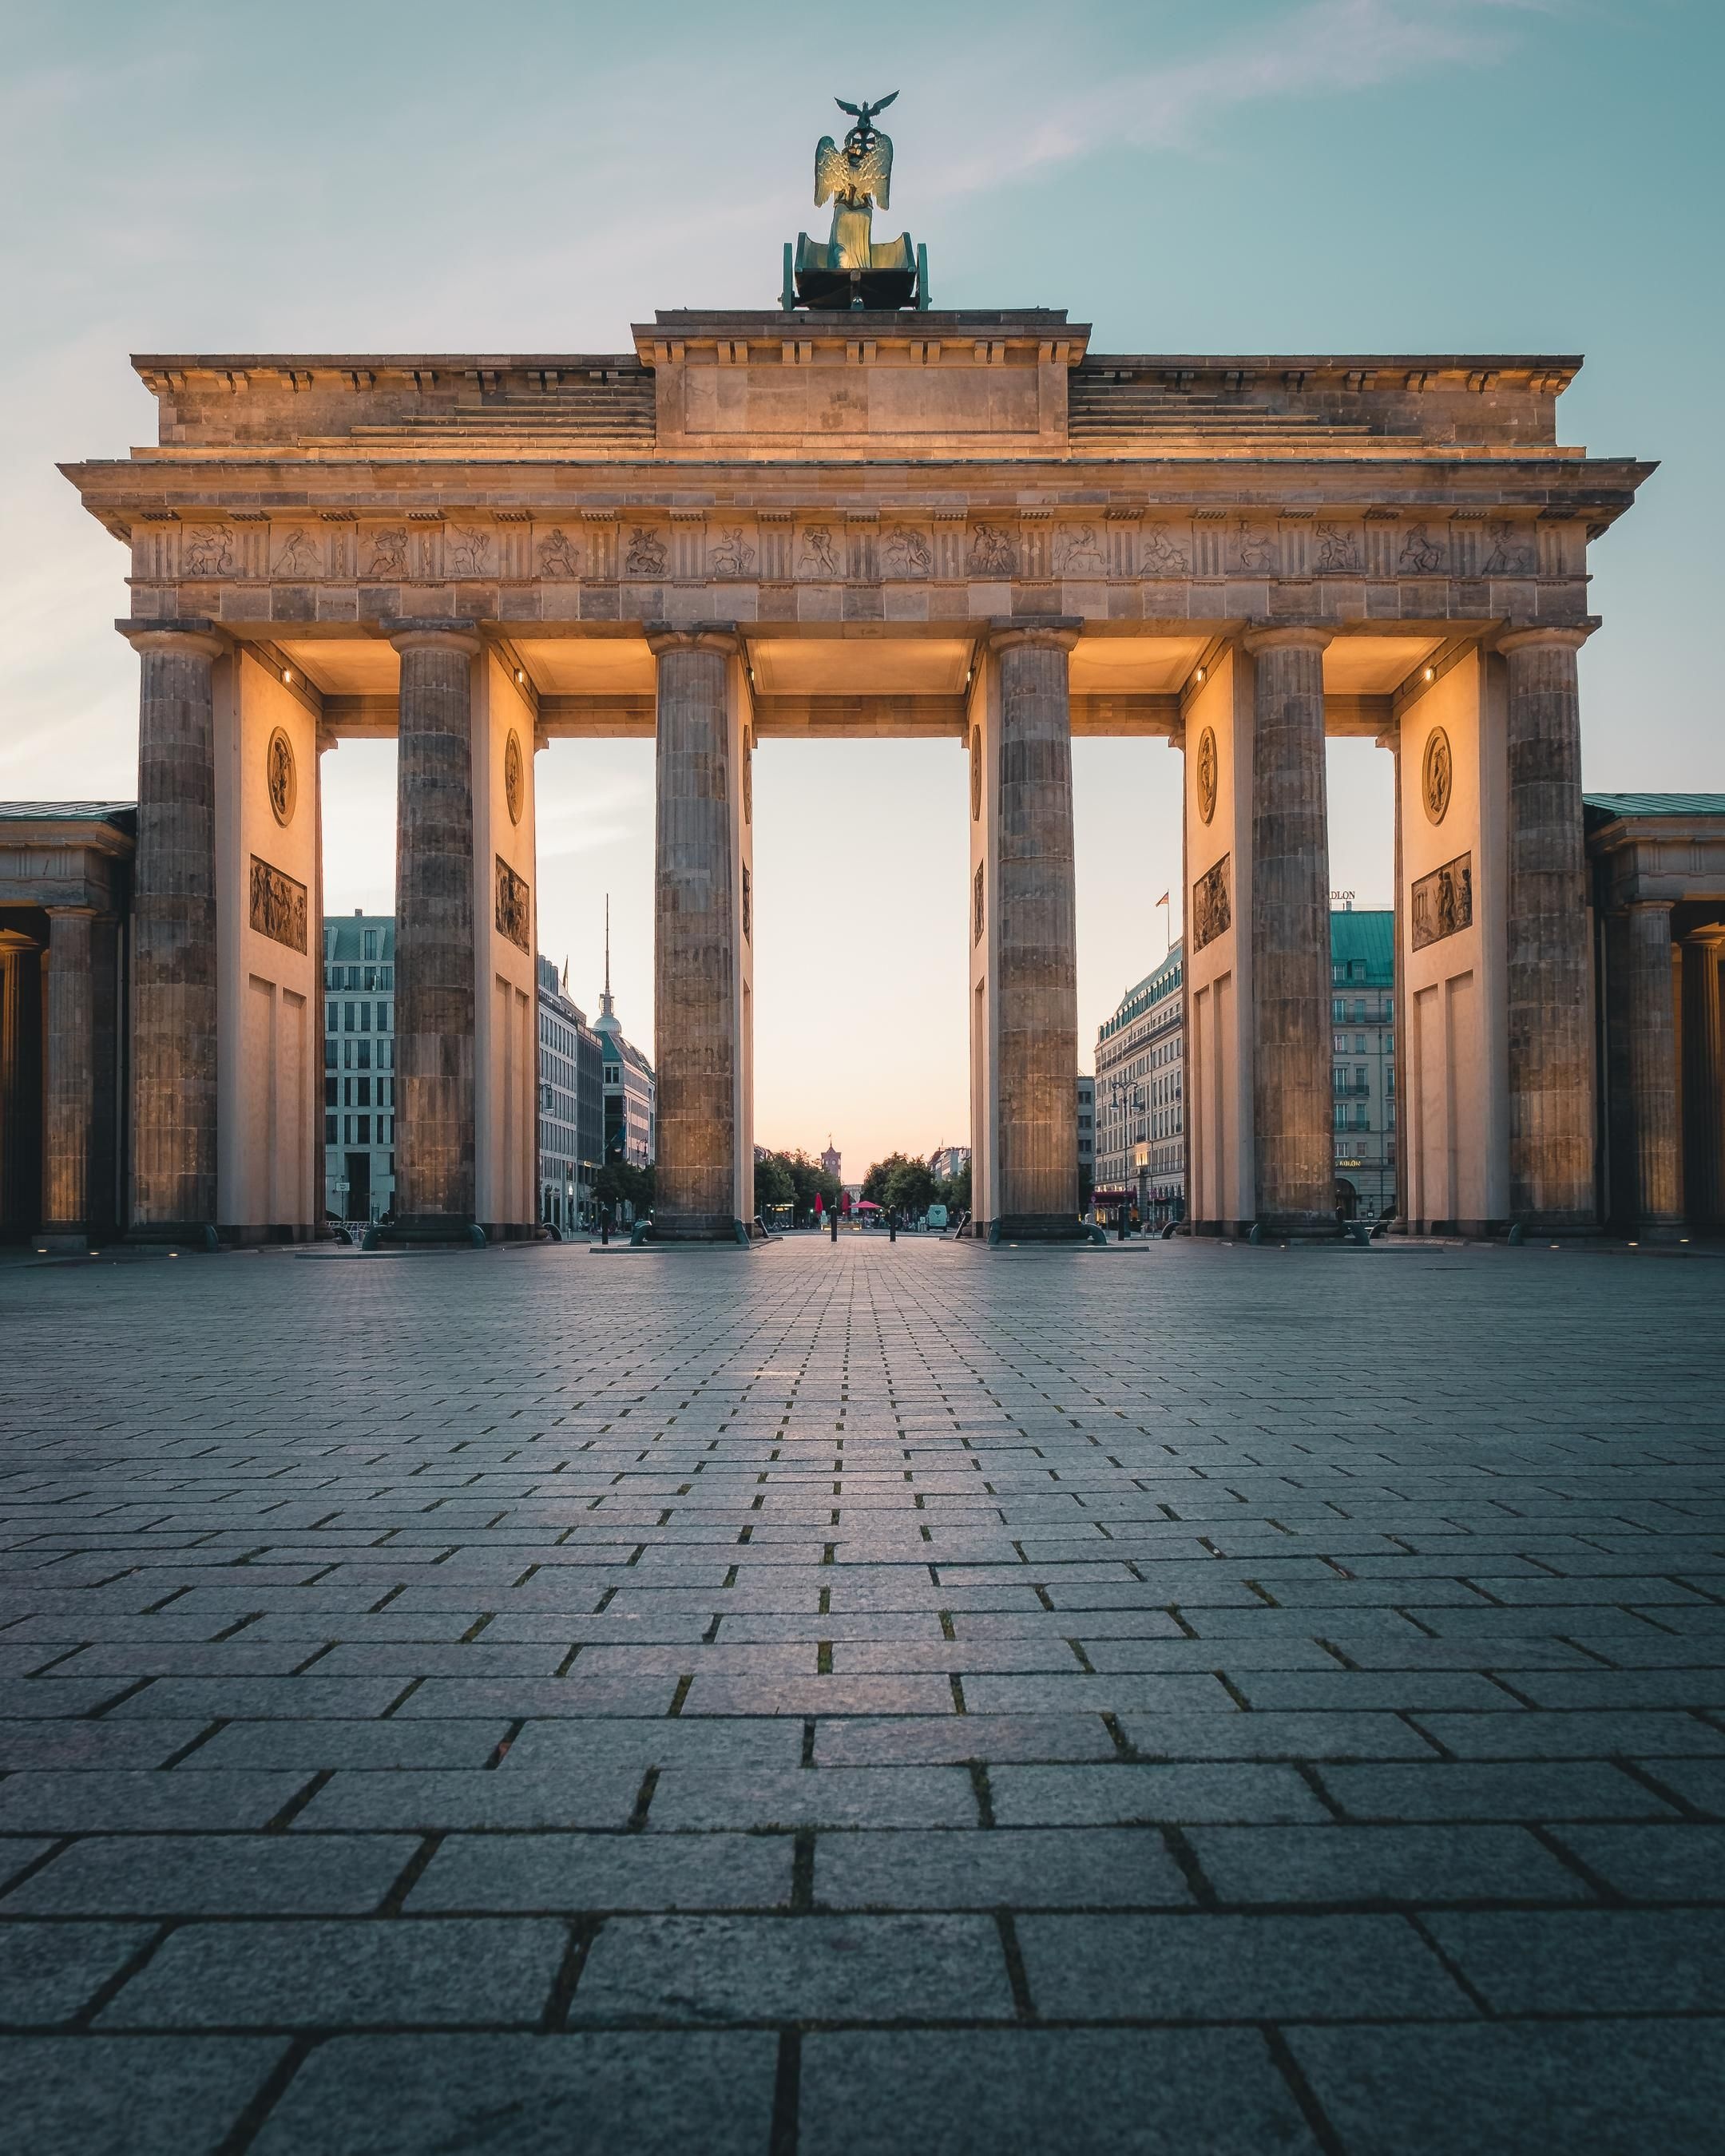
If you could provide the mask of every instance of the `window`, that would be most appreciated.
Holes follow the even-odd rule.
[[[367,961],[375,961],[377,957],[377,932],[374,929],[366,929],[363,932],[363,957]]]
[[[1357,1131],[1364,1132],[1369,1129],[1368,1109],[1363,1102],[1356,1106],[1354,1113],[1354,1127]]]
[[[343,1004],[343,1031],[352,1033],[355,1029],[355,1004],[350,1001]]]
[[[1366,1066],[1361,1065],[1356,1067],[1354,1075],[1355,1090],[1358,1091],[1367,1091],[1368,1079]]]
[[[338,1142],[337,1136],[338,1118],[336,1115],[329,1114],[325,1116],[325,1141],[326,1144],[334,1145]]]
[[[332,1001],[326,1004],[326,1034],[332,1034],[338,1030],[338,1005]]]
[[[352,1040],[344,1040],[342,1043],[342,1067],[347,1070],[353,1068],[353,1055],[354,1044]]]
[[[362,1107],[369,1107],[371,1104],[371,1081],[367,1078],[362,1078],[357,1081],[357,1105]]]
[[[360,1031],[369,1034],[372,1027],[372,1004],[368,1002],[362,1002],[358,1007]]]
[[[386,1003],[381,1001],[377,1004],[376,1015],[377,1029],[379,1033],[388,1032],[390,1025],[390,1006]]]
[[[325,1083],[325,1105],[327,1109],[339,1106],[338,1096],[339,1081],[333,1077],[326,1077]]]
[[[1339,1023],[1345,1019],[1347,1014],[1344,998],[1332,998],[1332,1022]],[[1337,969],[1337,978],[1339,978],[1339,969]]]
[[[1363,1034],[1356,1034],[1354,1040],[1354,1052],[1357,1055],[1364,1055],[1367,1051],[1367,1044],[1366,1036]]]
[[[337,1067],[337,1043],[333,1038],[326,1036],[324,1042],[324,1061],[326,1070],[332,1070]]]
[[[1337,1130],[1344,1129],[1346,1126],[1346,1106],[1338,1101],[1333,1108],[1333,1119],[1334,1127]]]
[[[353,1117],[351,1114],[343,1116],[343,1142],[349,1144],[352,1143]]]
[[[384,965],[380,968],[378,978],[378,987],[384,991],[393,991],[393,969],[392,965]]]
[[[1353,1018],[1356,1023],[1363,1021],[1365,1014],[1365,1001],[1363,998],[1356,998],[1353,1001]]]
[[[369,1115],[361,1115],[357,1117],[357,1143],[369,1146],[371,1140],[370,1133],[371,1120]]]
[[[362,1070],[369,1070],[372,1066],[371,1050],[372,1045],[369,1040],[361,1039],[355,1045],[357,1050],[356,1067]]]

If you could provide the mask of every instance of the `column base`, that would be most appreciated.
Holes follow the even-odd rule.
[[[1056,1214],[1002,1215],[994,1221],[973,1229],[978,1239],[996,1245],[1056,1244],[1087,1245],[1094,1240],[1088,1225],[1076,1216]]]
[[[127,1245],[152,1246],[169,1245],[187,1250],[215,1252],[221,1248],[215,1225],[206,1222],[164,1222],[161,1223],[132,1223],[121,1239]]]
[[[485,1231],[471,1220],[455,1216],[422,1215],[400,1217],[367,1233],[367,1241],[375,1233],[377,1246],[430,1248],[487,1247]]]
[[[55,1224],[39,1227],[32,1238],[33,1245],[38,1251],[54,1255],[87,1255],[93,1240],[100,1241],[95,1231],[83,1224]]]
[[[686,1214],[667,1219],[659,1215],[648,1225],[644,1240],[655,1246],[728,1245],[740,1247],[749,1245],[752,1240],[747,1224],[732,1216]]]

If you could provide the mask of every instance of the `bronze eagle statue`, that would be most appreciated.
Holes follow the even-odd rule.
[[[893,146],[889,137],[872,126],[875,116],[896,100],[896,90],[877,101],[853,104],[839,98],[834,100],[840,109],[853,116],[855,123],[846,134],[842,147],[829,136],[822,136],[816,148],[814,202],[818,208],[831,198],[835,202],[834,244],[839,244],[838,219],[844,210],[867,213],[870,203],[884,211],[889,208]]]

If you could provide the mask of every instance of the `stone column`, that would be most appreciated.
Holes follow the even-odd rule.
[[[1528,1225],[1548,1230],[1587,1229],[1595,1225],[1594,1050],[1589,1014],[1590,952],[1582,807],[1577,654],[1592,625],[1511,630],[1498,640],[1507,669],[1507,872],[1506,897],[1511,1213]]]
[[[1630,905],[1623,946],[1628,977],[1625,983],[1638,1225],[1643,1232],[1656,1234],[1681,1224],[1683,1215],[1678,1065],[1670,904],[1639,901]]]
[[[734,988],[737,924],[731,803],[728,668],[739,642],[732,624],[707,624],[680,630],[653,624],[648,636],[657,662],[655,868],[656,1240],[729,1240],[734,1236],[737,1152],[736,1103],[738,1019]]]
[[[396,957],[396,1232],[407,1239],[464,1238],[474,1223],[475,1196],[475,973],[474,817],[471,753],[470,665],[481,646],[470,621],[398,622],[390,638],[401,659],[399,689]]]
[[[0,1233],[27,1232],[35,1225],[42,1205],[40,1137],[42,1129],[39,947],[35,939],[19,931],[0,928]]]
[[[139,771],[133,934],[133,1162],[131,1234],[146,1240],[213,1240],[217,1204],[217,1075],[218,1003],[214,777],[213,668],[225,647],[208,621],[125,622],[116,624],[141,658]]]
[[[996,1220],[1004,1240],[1077,1240],[1082,1236],[1077,1204],[1076,914],[1068,655],[1078,639],[1077,622],[997,624],[988,642],[998,668],[999,700],[996,904],[996,1044],[999,1106]]]
[[[47,980],[42,1226],[38,1240],[54,1249],[76,1250],[87,1248],[95,1210],[92,1173],[96,1070],[93,947],[94,907],[49,908],[50,923]]]
[[[1334,1228],[1334,1162],[1329,1014],[1331,968],[1322,655],[1329,633],[1312,627],[1286,627],[1249,632],[1244,645],[1255,662],[1252,824],[1253,1075],[1257,1217],[1267,1230],[1286,1233]]]
[[[1686,1213],[1694,1224],[1713,1226],[1725,1224],[1725,993],[1722,993],[1721,966],[1725,963],[1725,927],[1712,926],[1686,938],[1682,946],[1682,1009],[1681,1045],[1683,1067],[1682,1120]]]

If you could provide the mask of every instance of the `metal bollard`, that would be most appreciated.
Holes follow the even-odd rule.
[[[838,1233],[838,1214],[834,1210],[829,1216],[831,1241],[836,1245]]]
[[[601,1224],[601,1240],[602,1246],[608,1245],[609,1227],[610,1224],[608,1213],[602,1215]]]

